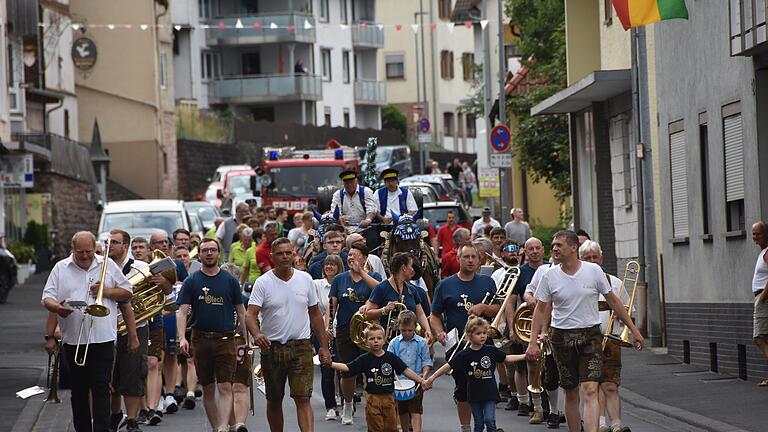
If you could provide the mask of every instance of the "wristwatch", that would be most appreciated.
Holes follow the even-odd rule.
[[[44,340],[47,341],[53,339],[54,339],[54,337],[46,334],[45,336],[44,334]]]

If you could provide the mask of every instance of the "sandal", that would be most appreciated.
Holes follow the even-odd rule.
[[[768,379],[767,379],[765,380],[764,380],[759,383],[758,384],[759,387],[768,387]]]

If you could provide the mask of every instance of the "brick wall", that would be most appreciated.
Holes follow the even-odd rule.
[[[757,381],[768,376],[768,362],[752,343],[752,323],[753,307],[752,303],[666,303],[666,329],[669,354],[681,360],[684,360],[684,340],[689,344],[690,363],[706,370],[710,370],[711,354],[716,351],[716,366],[718,372],[740,377],[745,371],[748,381]],[[744,351],[745,358],[741,365],[739,361],[739,347]]]

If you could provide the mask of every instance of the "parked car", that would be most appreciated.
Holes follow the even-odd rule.
[[[253,168],[249,165],[222,165],[217,168],[213,177],[209,180],[212,182],[224,182],[224,177],[228,172],[238,170],[238,171],[245,170],[250,170]]]
[[[222,203],[218,191],[223,188],[225,175],[230,171],[237,170],[249,170],[253,168],[249,165],[222,165],[217,168],[213,176],[207,180],[211,182],[206,191],[204,197],[205,200],[213,204],[215,207],[220,208]]]
[[[150,236],[160,230],[165,232],[170,236],[177,228],[184,228],[190,230],[191,225],[189,216],[182,201],[172,200],[129,200],[125,201],[115,201],[107,203],[102,213],[99,224],[99,241],[107,240],[110,230],[115,229],[122,229],[129,233],[132,238],[139,236],[149,240]]]
[[[14,256],[7,248],[0,244],[0,304],[6,303],[9,293],[13,289],[17,282],[18,265]]]
[[[422,183],[414,182],[401,185],[406,187],[410,190],[414,190],[418,189],[421,193],[423,198],[423,203],[431,203],[439,201],[437,192],[431,184],[427,183]]]
[[[251,185],[252,178],[256,176],[255,170],[251,169],[245,170],[233,170],[226,173],[223,182],[223,187],[217,195],[222,201],[220,208],[222,213],[226,216],[234,214],[233,205],[236,197],[241,197],[245,195],[252,196],[253,192]]]
[[[190,215],[195,214],[200,218],[203,226],[206,231],[214,226],[215,218],[221,216],[220,210],[211,203],[203,201],[187,201],[183,203],[185,208]]]
[[[459,201],[441,201],[433,203],[424,203],[423,208],[423,213],[422,218],[432,225],[435,231],[447,223],[447,215],[448,211],[453,211],[458,215],[457,224],[465,228],[470,229],[473,221],[466,209]]]
[[[385,146],[377,147],[375,162],[377,175],[380,175],[383,170],[389,168],[397,169],[401,178],[412,175],[412,164],[410,148],[406,145],[400,145],[396,146]],[[366,150],[363,146],[362,148],[358,148],[361,162],[361,172],[365,172],[367,163],[365,154]]]
[[[448,201],[455,200],[463,202],[463,192],[460,187],[458,187],[449,174],[425,174],[423,175],[416,175],[405,178],[400,182],[425,182],[436,185],[440,185],[442,188],[437,187],[440,199]]]
[[[223,182],[213,182],[209,184],[209,185],[204,195],[204,200],[209,203],[213,205],[217,209],[221,207],[221,201],[218,197],[218,191],[220,191],[222,187]]]
[[[436,192],[438,196],[438,200],[443,201],[450,201],[455,199],[451,193],[446,187],[442,180],[435,178],[428,179],[420,178],[421,176],[412,176],[404,179],[399,182],[403,186],[407,186],[410,184],[420,184],[427,183],[431,185]]]

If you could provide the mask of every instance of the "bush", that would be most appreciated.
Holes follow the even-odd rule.
[[[562,227],[552,227],[535,225],[531,225],[532,236],[540,239],[543,245],[546,259],[549,259],[551,255],[551,245],[554,234],[563,229]]]
[[[49,247],[51,240],[48,232],[48,228],[46,224],[39,224],[34,221],[30,221],[27,226],[23,241],[26,245],[30,245],[35,250]]]
[[[19,264],[27,264],[35,262],[35,250],[34,246],[23,243],[17,242],[13,242],[8,248],[10,252],[14,255],[16,259]]]

